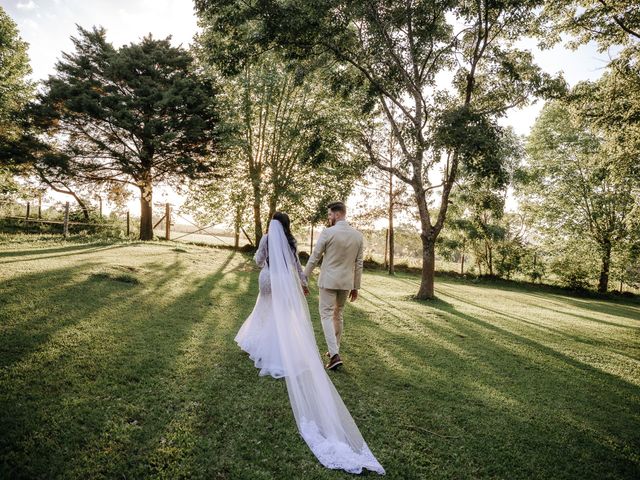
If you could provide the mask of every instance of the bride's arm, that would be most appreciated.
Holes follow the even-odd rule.
[[[268,255],[268,246],[267,235],[264,235],[261,239],[258,249],[255,254],[254,259],[257,265],[261,268],[265,265]]]
[[[307,277],[304,272],[301,264],[299,258],[297,251],[294,253],[297,271],[303,288],[308,286],[308,281]]]

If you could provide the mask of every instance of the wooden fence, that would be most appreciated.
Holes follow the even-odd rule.
[[[89,227],[94,229],[115,228],[119,227],[123,224],[126,230],[127,237],[131,234],[131,217],[129,212],[127,211],[124,219],[119,222],[89,222],[75,221],[70,218],[70,202],[65,202],[63,212],[58,212],[61,219],[56,214],[56,218],[43,218],[42,205],[41,201],[38,201],[37,208],[37,213],[32,211],[31,202],[27,202],[24,206],[18,203],[12,202],[4,202],[5,205],[10,204],[10,210],[23,209],[25,215],[6,215],[0,216],[1,220],[9,220],[22,223],[26,226],[31,225],[49,225],[60,226],[65,239],[69,237],[69,227]],[[89,208],[87,211],[97,213],[100,219],[103,219],[102,204],[100,200],[99,209]]]

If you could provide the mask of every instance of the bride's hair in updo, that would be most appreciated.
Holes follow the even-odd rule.
[[[272,218],[274,220],[278,220],[281,224],[288,242],[292,250],[295,252],[297,248],[297,243],[291,232],[290,227],[290,221],[289,217],[286,213],[282,212],[275,212]]]

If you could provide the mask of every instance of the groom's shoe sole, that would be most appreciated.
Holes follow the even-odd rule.
[[[330,370],[336,370],[339,366],[343,365],[343,363],[339,356],[338,357],[335,361],[329,362],[326,366],[327,369]]]
[[[339,361],[333,364],[328,364],[326,365],[326,369],[333,371],[336,371],[339,367],[343,365],[343,361]]]

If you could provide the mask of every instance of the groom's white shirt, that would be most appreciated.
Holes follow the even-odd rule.
[[[318,286],[325,289],[346,290],[359,289],[360,287],[363,265],[363,237],[361,233],[352,227],[344,220],[339,220],[335,225],[323,230],[319,237],[314,250],[305,267],[304,273],[307,279],[319,261],[323,258],[318,282]]]

